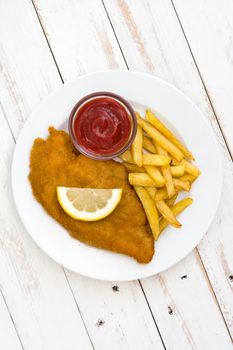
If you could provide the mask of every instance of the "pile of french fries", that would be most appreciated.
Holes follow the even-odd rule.
[[[171,225],[177,228],[181,227],[181,223],[177,219],[177,215],[192,203],[192,199],[188,197],[175,203],[178,195],[181,191],[189,192],[192,184],[200,174],[199,169],[190,162],[195,159],[192,154],[162,122],[148,109],[144,120],[137,112],[137,133],[131,148],[121,155],[122,163],[128,170],[128,179],[130,184],[134,186],[135,191],[140,199],[146,214],[155,240],[157,240],[163,230],[169,225]]]

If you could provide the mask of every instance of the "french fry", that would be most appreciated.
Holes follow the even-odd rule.
[[[174,184],[172,179],[171,170],[170,172],[170,167],[169,165],[167,166],[162,167],[162,173],[164,177],[165,181],[165,183],[167,190],[169,198],[173,196],[175,192]]]
[[[176,216],[192,203],[192,198],[187,198],[175,204],[179,192],[190,190],[192,184],[200,174],[199,169],[188,160],[194,159],[192,154],[176,137],[151,111],[147,110],[145,120],[136,112],[139,129],[138,133],[139,135],[134,144],[132,154],[129,150],[122,155],[123,162],[130,173],[128,174],[129,182],[135,189],[141,201],[156,240],[166,226],[170,224],[176,227],[182,227]],[[143,153],[143,149],[151,153]],[[135,163],[143,165],[139,167]],[[159,221],[159,235],[158,232],[158,223]],[[158,221],[161,215],[163,217]],[[141,157],[139,154],[141,149]]]
[[[194,158],[192,154],[176,137],[157,117],[149,110],[147,110],[146,113],[146,120],[148,121],[168,139],[177,147],[181,150],[185,157],[186,157],[189,159],[194,159]]]
[[[119,156],[122,160],[129,163],[134,164],[134,162],[130,149],[127,150],[122,154]]]
[[[197,178],[200,174],[200,172],[198,168],[191,163],[184,159],[185,160],[182,160],[180,164],[184,166],[186,172],[192,175]]]
[[[160,188],[162,189],[158,189],[155,194],[155,201],[164,200],[169,198],[168,193],[166,188]],[[177,188],[175,188],[175,193],[178,193],[179,191],[179,189]]]
[[[164,200],[169,198],[168,193],[166,188],[163,188],[159,189],[157,192],[156,190],[155,197],[155,201]]]
[[[169,198],[173,196],[175,192],[175,190],[172,178],[170,167],[169,163],[168,165],[164,166],[162,166],[162,173],[165,180],[165,183],[167,190]],[[168,155],[166,150],[163,149],[160,145],[156,144],[156,147],[159,155],[167,156]]]
[[[153,236],[156,241],[159,235],[159,222],[158,213],[154,202],[147,191],[142,187],[140,186],[134,186],[134,188],[141,202],[146,214]]]
[[[143,136],[143,148],[152,153],[156,153],[156,150],[154,145],[151,139],[148,137],[144,135]]]
[[[143,130],[157,143],[169,153],[176,159],[180,162],[184,157],[184,155],[177,146],[176,146],[152,125],[148,122],[141,118],[139,114],[137,112],[137,118],[138,124],[142,126]]]
[[[173,226],[178,228],[182,226],[181,225],[177,220],[171,209],[169,207],[164,200],[160,200],[162,201],[156,201],[155,203],[158,210],[160,212],[167,222]]]
[[[143,165],[148,165],[161,166],[168,165],[170,161],[170,157],[166,156],[164,156],[156,154],[144,154],[142,155]]]
[[[193,200],[190,198],[185,198],[174,205],[171,209],[174,215],[176,216],[180,213],[186,208],[193,203]],[[160,229],[160,233],[170,224],[163,218],[160,222],[159,225]]]
[[[145,165],[144,168],[145,168],[147,172],[155,182],[161,186],[163,186],[165,184],[165,180],[163,176],[162,176],[160,172],[155,166]]]
[[[154,200],[155,195],[156,191],[156,188],[154,187],[147,187],[145,188],[150,195],[153,200]]]
[[[146,191],[148,192],[151,197],[153,201],[155,201],[154,198],[155,198],[155,194],[157,190],[155,187],[145,187]],[[161,213],[159,212],[158,211],[158,215],[159,219],[161,217]]]
[[[145,173],[146,171],[144,167],[139,167],[138,165],[129,163],[124,161],[123,160],[122,165],[124,165],[129,172],[141,173]]]
[[[170,165],[173,166],[179,166],[182,164],[173,157],[171,157],[171,160]]]
[[[166,202],[169,207],[172,207],[174,204],[178,196],[178,193],[175,194],[175,195],[170,198],[167,199]]]
[[[149,186],[150,187],[156,187],[157,185],[154,181],[148,174],[144,173],[129,173],[128,176],[129,183],[132,185],[145,187]]]
[[[180,180],[184,181],[188,181],[192,184],[197,178],[190,174],[187,173],[185,174],[179,178]]]
[[[185,181],[178,179],[173,179],[173,183],[175,186],[180,188],[187,192],[190,191],[191,185],[189,181]]]
[[[132,156],[134,161],[138,166],[142,166],[142,148],[143,140],[142,131],[142,127],[139,125],[137,125],[137,131],[136,136],[133,142],[131,147],[132,151]]]
[[[172,177],[179,177],[183,176],[185,171],[184,166],[180,165],[178,166],[171,166],[170,168]]]

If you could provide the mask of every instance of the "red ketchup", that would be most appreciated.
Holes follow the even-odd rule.
[[[128,111],[121,103],[114,99],[109,97],[98,97],[87,102],[79,108],[75,115],[73,127],[74,135],[79,145],[87,151],[95,155],[106,155],[116,153],[121,150],[128,141],[131,135],[132,123]]]

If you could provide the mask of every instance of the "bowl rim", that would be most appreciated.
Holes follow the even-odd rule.
[[[99,91],[86,95],[77,102],[72,109],[69,117],[68,124],[69,135],[74,146],[79,152],[88,157],[92,159],[99,160],[108,160],[113,159],[125,152],[129,148],[133,142],[135,138],[137,130],[137,121],[136,114],[133,108],[129,102],[121,96],[112,92],[104,91]],[[132,121],[131,126],[131,133],[125,145],[118,151],[111,154],[104,155],[102,154],[96,155],[88,151],[78,143],[78,141],[74,134],[73,129],[73,123],[76,116],[77,110],[83,105],[89,101],[89,100],[101,97],[105,97],[105,96],[109,97],[118,101],[127,109],[128,113],[131,117]]]

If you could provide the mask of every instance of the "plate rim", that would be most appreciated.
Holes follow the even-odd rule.
[[[205,117],[201,110],[197,106],[186,94],[175,86],[165,80],[160,78],[155,75],[133,70],[115,69],[117,70],[103,70],[89,73],[82,75],[79,77],[64,83],[51,92],[37,104],[33,110],[29,113],[28,117],[21,130],[17,138],[12,159],[11,168],[11,187],[14,201],[20,220],[27,232],[38,247],[58,264],[76,273],[89,278],[105,281],[131,281],[150,277],[167,270],[177,264],[194,250],[206,234],[217,212],[220,202],[223,185],[223,167],[220,146],[212,126],[208,117]],[[142,277],[138,276],[134,278],[124,278],[114,279],[98,276],[98,274],[93,275],[80,272],[69,266],[69,264],[63,263],[44,248],[35,237],[31,234],[27,224],[23,221],[21,214],[21,210],[17,201],[16,196],[14,177],[15,165],[17,153],[17,146],[23,136],[28,124],[33,120],[33,116],[39,109],[42,104],[46,104],[49,99],[50,99],[65,87],[74,84],[78,81],[97,75],[108,74],[116,74],[121,73],[146,77],[150,79],[154,79],[174,90],[191,104],[201,116],[202,120],[206,125],[211,135],[217,151],[215,155],[218,164],[220,177],[218,180],[219,185],[217,189],[215,204],[212,213],[209,217],[206,232],[204,232],[195,244],[186,251],[176,262],[172,262],[158,272],[153,272],[149,271],[144,273]]]

